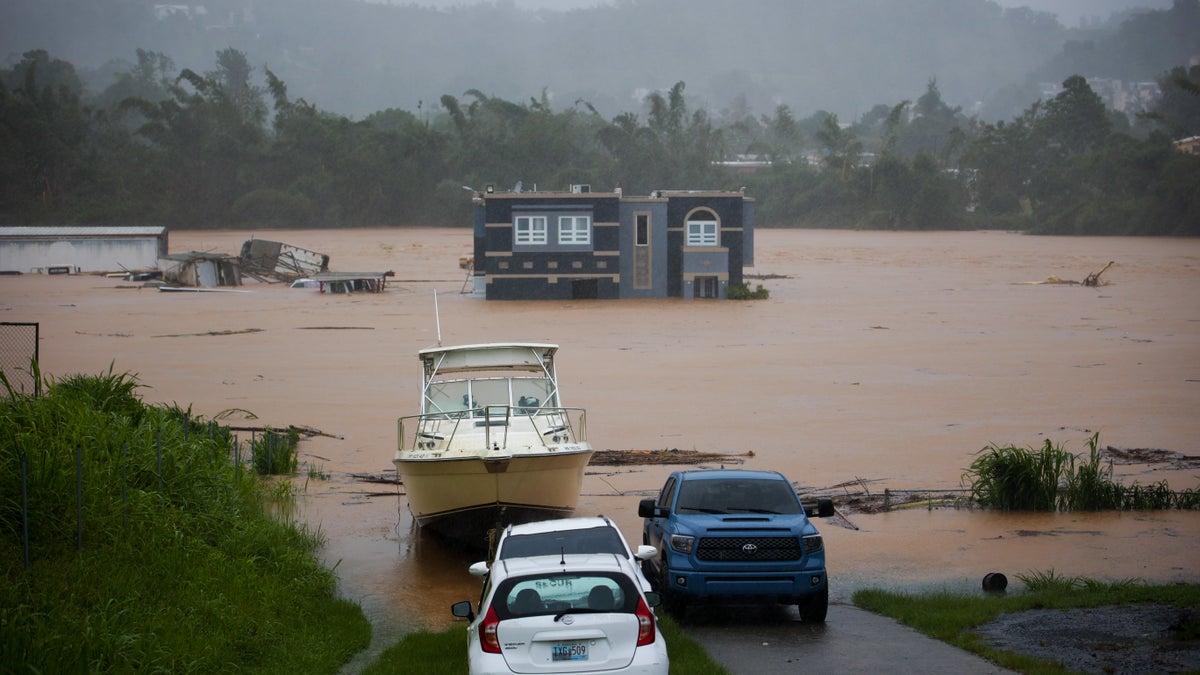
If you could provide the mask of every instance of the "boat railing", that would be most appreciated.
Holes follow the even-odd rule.
[[[449,413],[430,413],[407,416],[398,419],[399,450],[436,452],[449,450],[478,449],[481,445],[493,451],[506,451],[510,442],[528,446],[531,435],[536,435],[538,444],[552,449],[559,445],[587,441],[586,412],[584,408],[552,407],[529,408],[520,406],[490,405]]]

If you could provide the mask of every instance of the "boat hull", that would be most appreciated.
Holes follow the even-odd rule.
[[[592,454],[591,448],[583,446],[576,450],[500,456],[410,459],[399,455],[393,461],[405,489],[411,512],[418,525],[448,537],[470,544],[486,546],[489,531],[497,526],[565,516],[573,512],[578,500],[585,468]]]

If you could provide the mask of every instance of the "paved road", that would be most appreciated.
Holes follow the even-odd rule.
[[[885,617],[845,604],[831,604],[826,624],[801,624],[795,609],[750,607],[692,608],[681,627],[734,675],[770,675],[775,673],[818,672],[876,672],[953,673],[957,675],[993,674],[1010,672],[968,652],[935,640]]]

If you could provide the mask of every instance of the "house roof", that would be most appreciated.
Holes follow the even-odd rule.
[[[162,259],[185,262],[200,260],[235,260],[235,257],[225,253],[206,252],[196,251],[189,251],[169,254],[161,256]]]
[[[0,228],[0,238],[45,237],[101,237],[156,236],[166,232],[166,227],[158,226],[154,227],[148,226],[6,226]]]
[[[389,270],[384,272],[324,272],[310,275],[306,278],[321,282],[364,280],[372,280],[395,276],[394,272]]]

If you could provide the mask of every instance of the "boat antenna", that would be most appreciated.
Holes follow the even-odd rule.
[[[440,348],[442,345],[442,341],[440,325],[440,315],[438,310],[437,297],[437,292],[435,288],[434,291],[435,319],[437,330],[437,343]]]

